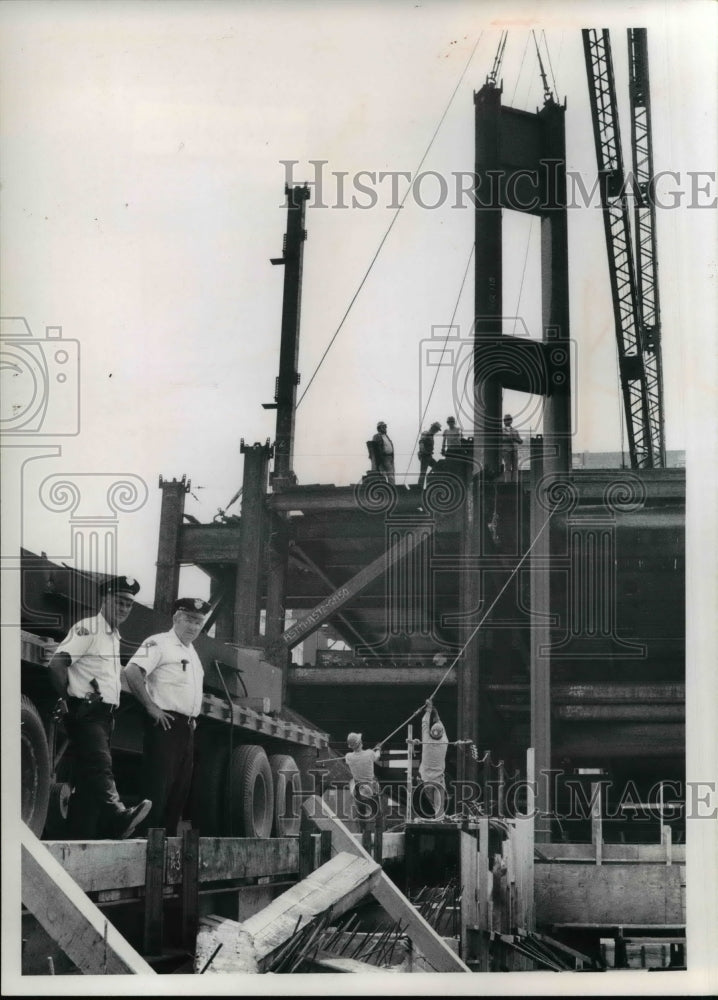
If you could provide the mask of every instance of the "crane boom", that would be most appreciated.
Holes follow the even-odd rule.
[[[660,307],[659,299],[655,201],[652,195],[653,165],[647,35],[646,28],[628,29],[629,83],[631,122],[632,165],[635,185],[634,225],[636,253],[636,272],[639,320],[641,329],[644,365],[646,374],[651,442],[655,466],[665,467],[665,448],[662,375]]]
[[[628,202],[622,156],[619,121],[609,35],[608,29],[584,29],[582,33],[589,91],[609,268],[618,352],[619,372],[625,412],[631,468],[651,468],[660,463],[654,451],[652,430],[642,331],[639,315]]]

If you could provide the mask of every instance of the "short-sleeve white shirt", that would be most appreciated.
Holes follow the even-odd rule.
[[[200,659],[193,646],[183,644],[172,628],[167,632],[150,636],[136,651],[129,662],[134,663],[145,672],[148,692],[157,706],[165,711],[175,712],[192,717],[198,716],[202,706],[204,672]]]
[[[72,661],[68,669],[68,696],[82,698],[94,693],[90,681],[96,679],[103,702],[119,706],[121,685],[120,638],[118,630],[111,627],[102,614],[98,612],[96,616],[84,619],[75,624],[57,648],[57,652],[66,652]]]

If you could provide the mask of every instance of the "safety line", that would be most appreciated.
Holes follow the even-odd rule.
[[[505,583],[473,631],[449,666],[428,700],[432,700],[448,677],[454,667],[489,615],[536,544],[555,512],[556,507],[548,516],[539,530],[531,544],[512,571]],[[406,725],[422,710],[424,706],[420,706],[403,722],[375,746],[381,746]]]

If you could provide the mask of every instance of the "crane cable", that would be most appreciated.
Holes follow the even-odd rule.
[[[459,660],[482,626],[534,548],[558,508],[556,507],[548,515],[539,529],[530,545],[520,559],[509,575],[506,581],[486,611],[448,667],[440,680],[427,700],[433,700],[447,679]],[[411,720],[423,710],[425,705],[421,705],[379,742],[374,747],[381,747],[408,724]],[[342,757],[326,758],[317,763],[327,763],[345,759]]]
[[[547,517],[528,548],[512,571],[501,589],[470,635],[452,661],[439,682],[430,696],[429,701],[434,698],[463,654],[482,626],[536,544],[555,513],[556,507]],[[385,743],[417,715],[421,711],[423,706],[420,706],[376,746],[381,746]]]
[[[396,210],[386,231],[342,317],[321,358],[309,380],[296,405],[297,410],[305,397],[346,320],[368,277],[401,211],[412,188],[410,184],[399,206]],[[472,61],[483,34],[482,30],[470,54],[454,90],[430,140],[412,176],[416,177],[429,153]]]

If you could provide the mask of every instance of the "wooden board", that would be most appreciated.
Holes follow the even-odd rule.
[[[22,823],[21,837],[22,855],[22,903],[83,974],[131,974],[154,975],[154,971],[107,920],[101,912],[32,832]]]
[[[45,847],[86,893],[138,888],[145,885],[147,840],[116,841],[45,841]],[[299,873],[299,843],[296,837],[266,839],[256,838],[199,838],[199,883],[241,878],[276,877]],[[174,837],[166,839],[165,885],[180,885],[182,880],[182,838]],[[401,859],[404,855],[404,833],[383,833],[383,860]],[[319,854],[319,834],[313,834],[316,858]]]
[[[599,866],[567,863],[536,863],[535,868],[536,920],[539,925],[575,923],[580,924],[638,924],[642,925],[681,924],[685,923],[685,907],[681,885],[685,880],[683,866],[659,864],[615,864]]]
[[[225,953],[222,958],[218,955],[208,971],[218,972],[241,971],[262,971],[274,955],[298,930],[311,924],[328,911],[334,916],[340,916],[370,892],[381,875],[381,868],[369,858],[359,857],[348,852],[341,852],[271,902],[263,909],[242,923],[210,917],[202,920],[201,948],[198,937],[198,951],[195,966],[197,970],[202,967],[204,956],[221,942]],[[234,943],[233,934],[241,944],[238,948]],[[227,945],[233,950],[225,952]]]
[[[417,911],[382,871],[378,882],[372,891],[377,900],[394,920],[408,924],[406,933],[436,972],[469,972],[469,969]],[[371,860],[360,844],[320,798],[313,796],[305,801],[303,808],[309,817],[320,830],[327,829],[332,831],[333,851],[338,852],[346,851]]]
[[[138,887],[145,884],[147,840],[116,841],[45,841],[45,847],[85,892]],[[299,872],[298,839],[289,837],[268,839],[254,838],[199,838],[199,881],[204,882],[240,878],[284,875]],[[179,885],[182,880],[182,838],[167,838],[165,885]]]
[[[602,859],[604,864],[615,862],[653,862],[657,863],[666,862],[666,845],[657,844],[610,844],[604,843],[602,847]],[[538,864],[545,859],[552,861],[564,860],[594,862],[595,856],[593,845],[585,843],[543,843],[537,846],[536,856]],[[686,851],[684,844],[672,844],[671,859],[673,863],[685,864]]]
[[[243,928],[253,938],[258,960],[264,961],[275,952],[277,948],[293,935],[299,918],[303,927],[330,909],[333,917],[337,917],[351,908],[372,890],[382,873],[380,867],[369,858],[360,857],[347,852],[340,852],[324,865],[314,871],[301,882],[286,891],[261,911],[243,923]]]

